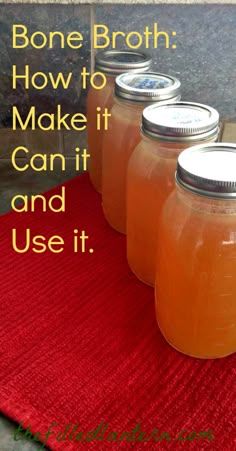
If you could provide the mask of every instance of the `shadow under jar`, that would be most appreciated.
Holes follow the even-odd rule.
[[[122,233],[126,233],[126,186],[127,168],[130,156],[141,139],[140,127],[143,109],[151,103],[167,101],[172,103],[180,100],[180,81],[172,76],[157,73],[137,74],[125,73],[116,78],[115,87],[115,95],[114,104],[111,110],[111,116],[108,131],[104,132],[103,147],[102,190],[102,198],[104,214],[108,222],[113,228]]]
[[[174,188],[175,184],[174,177],[178,155],[192,143],[197,144],[217,141],[219,126],[219,115],[216,110],[206,105],[187,102],[177,102],[176,104],[160,105],[155,105],[148,107],[143,111],[142,120],[142,139],[134,151],[129,161],[127,179],[127,257],[130,268],[141,281],[154,286],[155,278],[156,255],[158,243],[158,224],[162,207],[168,196]]]
[[[231,354],[236,351],[236,224],[236,145],[230,144],[218,143],[193,147],[182,152],[178,159],[176,178],[176,188],[167,200],[163,209],[160,222],[156,282],[156,318],[161,331],[168,342],[176,349],[190,356],[201,358],[220,358]]]
[[[103,130],[97,130],[97,107],[100,107],[103,113],[105,108],[110,111],[113,101],[115,77],[120,74],[127,71],[138,72],[144,72],[150,69],[152,62],[152,58],[142,52],[128,51],[113,51],[109,50],[107,51],[97,53],[95,57],[95,71],[100,72],[105,75],[106,83],[102,89],[97,89],[90,87],[87,98],[87,117],[88,151],[90,156],[89,173],[91,181],[95,189],[99,192],[101,192],[102,169],[102,144]],[[99,73],[95,78],[94,82],[97,87],[102,86],[103,81]]]

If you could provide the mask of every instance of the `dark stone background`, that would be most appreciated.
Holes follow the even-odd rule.
[[[30,106],[35,105],[39,113],[46,112],[54,112],[56,104],[61,103],[65,112],[75,112],[84,110],[86,93],[82,90],[78,73],[84,65],[90,70],[90,7],[86,5],[25,5],[14,5],[6,4],[0,6],[0,61],[1,65],[0,98],[0,127],[11,127],[11,106],[16,104],[23,117],[28,111]],[[84,43],[82,48],[78,50],[68,48],[62,49],[57,45],[52,49],[35,49],[31,46],[24,49],[12,49],[12,24],[23,24],[27,26],[29,34],[39,30],[46,34],[50,31],[60,31],[66,34],[72,31],[80,31],[84,37]],[[72,71],[74,76],[68,90],[60,89],[54,90],[48,87],[43,90],[25,89],[24,83],[19,80],[16,91],[12,89],[12,64],[17,65],[17,73],[23,73],[24,66],[28,64],[32,74],[36,72],[51,72],[55,74],[62,71],[65,75]]]
[[[160,48],[150,51],[154,60],[154,70],[179,77],[182,82],[182,99],[205,103],[217,108],[224,119],[236,119],[236,5],[148,5],[144,6],[138,5],[119,5],[114,6],[96,6],[95,23],[105,23],[111,31],[129,31],[136,30],[140,32],[148,25],[158,22],[159,30],[170,32],[176,31],[177,35],[175,39],[177,46],[176,50],[164,48],[160,41]],[[119,47],[123,48],[122,37],[119,41]]]
[[[53,112],[57,103],[62,103],[64,112],[84,111],[86,92],[82,91],[80,81],[77,75],[84,64],[90,70],[90,5],[19,5],[1,4],[0,9],[0,53],[1,71],[0,94],[0,127],[11,127],[11,106],[17,105],[23,116],[31,105],[36,105],[38,112]],[[177,32],[176,40],[177,50],[165,49],[162,42],[157,50],[149,50],[154,59],[153,70],[175,75],[182,80],[182,99],[207,103],[219,109],[223,119],[236,119],[236,113],[236,5],[107,5],[93,7],[95,12],[95,22],[107,24],[111,31],[129,31],[136,30],[141,33],[145,26],[158,22],[160,30]],[[71,31],[82,31],[85,40],[83,48],[79,50],[67,48],[63,50],[59,48],[37,50],[30,48],[20,50],[12,48],[12,23],[26,24],[30,32],[38,30],[46,32],[57,30],[67,33]],[[16,64],[19,71],[28,63],[33,73],[39,71],[56,73],[61,70],[66,74],[71,71],[75,74],[69,90],[55,90],[48,88],[41,90],[25,90],[23,84],[19,81],[17,91],[11,89],[12,64]],[[117,47],[124,48],[121,38]]]

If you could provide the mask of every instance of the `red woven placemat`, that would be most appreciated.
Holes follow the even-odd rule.
[[[35,433],[45,434],[52,423],[58,423],[52,427],[53,433],[47,442],[53,450],[99,450],[158,449],[231,450],[236,449],[234,430],[235,400],[235,356],[220,360],[206,361],[189,358],[173,350],[162,337],[155,322],[153,290],[139,282],[131,273],[126,262],[124,237],[110,229],[104,220],[99,197],[90,186],[87,174],[74,179],[66,184],[66,213],[10,213],[0,218],[0,269],[1,291],[0,352],[0,408],[3,412]],[[66,244],[64,253],[58,254],[35,254],[30,252],[18,256],[11,248],[11,228],[17,228],[18,245],[23,245],[25,229],[30,228],[32,233],[50,236],[56,233],[63,237]],[[75,228],[84,229],[90,237],[89,245],[96,251],[92,254],[73,254],[72,249],[73,232]],[[179,441],[175,438],[183,429],[185,438],[193,431],[199,432],[212,430],[215,440],[200,439]],[[65,429],[68,433],[63,437],[62,433],[56,438]],[[92,434],[85,436],[90,431],[96,431]]]

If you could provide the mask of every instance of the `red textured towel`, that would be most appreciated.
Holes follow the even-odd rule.
[[[125,238],[109,228],[103,217],[99,196],[91,188],[86,174],[66,183],[66,213],[40,213],[26,214],[10,213],[0,218],[0,276],[1,280],[0,367],[0,410],[35,433],[45,434],[52,423],[56,423],[47,442],[54,450],[110,450],[147,449],[230,450],[236,449],[234,430],[235,410],[235,356],[220,360],[208,361],[189,358],[173,350],[162,337],[155,322],[153,293],[152,289],[140,283],[128,269],[125,253]],[[11,228],[17,228],[18,243],[22,243],[26,227],[31,229],[34,234],[60,234],[66,241],[65,251],[60,254],[35,254],[31,252],[19,256],[11,249]],[[71,248],[74,228],[84,229],[90,237],[89,245],[95,249],[93,254],[74,254]],[[200,439],[200,431],[210,431],[214,440]],[[190,437],[188,441],[175,440],[183,429],[182,438]],[[97,431],[92,434],[85,436],[90,431]],[[63,436],[63,430],[68,432]]]

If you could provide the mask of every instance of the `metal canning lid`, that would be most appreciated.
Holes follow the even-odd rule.
[[[185,150],[179,155],[177,164],[176,179],[177,183],[184,188],[194,193],[212,198],[236,199],[236,144],[226,143],[212,143],[214,144],[199,145],[191,147]]]
[[[219,113],[212,107],[203,104],[180,101],[182,102],[171,103],[163,105],[153,105],[144,109],[142,117],[142,127],[144,134],[150,135],[151,137],[168,141],[193,141],[206,139],[218,134],[219,120]]]
[[[152,62],[152,58],[148,55],[142,52],[132,51],[123,51],[110,50],[106,51],[100,52],[95,55],[95,70],[103,72],[109,75],[118,75],[124,72],[130,71],[143,72],[147,71],[150,69]]]
[[[180,98],[180,88],[181,84],[179,80],[174,77],[167,75],[153,72],[147,73],[137,73],[127,72],[129,73],[124,73],[118,76],[115,81],[115,95],[120,98],[131,101],[140,102],[151,102],[166,101],[174,98],[177,102]]]

